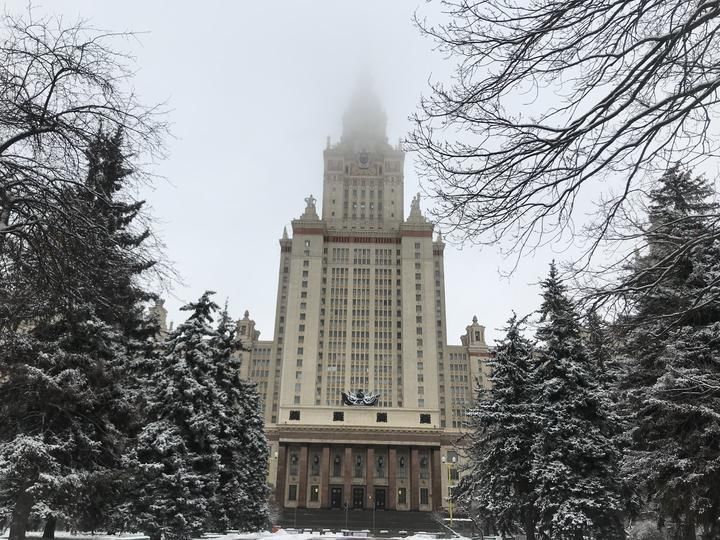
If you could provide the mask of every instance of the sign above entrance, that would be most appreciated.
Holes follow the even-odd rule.
[[[371,393],[366,394],[359,390],[355,392],[341,392],[344,404],[350,406],[374,406],[378,404],[380,395]]]

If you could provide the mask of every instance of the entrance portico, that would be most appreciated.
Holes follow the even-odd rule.
[[[336,432],[300,430],[294,431],[283,430],[272,434],[277,437],[277,473],[275,489],[275,499],[285,508],[342,508],[411,511],[432,511],[442,508],[441,442],[439,433],[408,433],[402,438],[395,433],[391,440],[384,441],[381,433],[363,433],[359,431],[342,435]]]

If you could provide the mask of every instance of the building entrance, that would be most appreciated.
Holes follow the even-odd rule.
[[[330,508],[335,508],[339,509],[343,507],[342,502],[342,495],[343,489],[340,487],[330,487]]]
[[[381,510],[385,510],[385,504],[386,490],[383,488],[375,488],[375,509]]]
[[[355,509],[363,509],[364,505],[364,488],[360,487],[353,487],[352,508]]]

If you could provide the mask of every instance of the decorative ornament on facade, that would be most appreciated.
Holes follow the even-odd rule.
[[[374,406],[378,404],[380,395],[371,393],[366,394],[359,390],[356,392],[341,392],[344,404],[350,406]]]

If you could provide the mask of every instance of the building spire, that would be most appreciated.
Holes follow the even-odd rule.
[[[373,90],[371,77],[365,72],[359,79],[349,105],[343,117],[343,140],[354,140],[362,143],[381,142],[387,142],[386,132],[387,118],[379,98]]]

